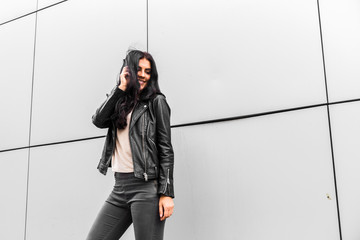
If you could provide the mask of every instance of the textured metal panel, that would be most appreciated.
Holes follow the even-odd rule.
[[[173,120],[174,124],[240,115],[320,103],[325,102],[325,89],[322,60],[320,34],[316,1],[310,0],[299,0],[293,1],[283,0],[269,1],[265,0],[195,1],[188,0],[180,1],[155,0],[149,2],[149,50],[158,62],[160,74],[160,85],[173,109]]]
[[[321,19],[323,34],[326,69],[329,92],[329,97],[330,101],[338,101],[350,99],[360,99],[360,70],[359,66],[360,52],[360,1],[356,0],[320,0]]]
[[[0,233],[0,239],[24,239],[25,217],[26,199],[27,177],[27,171],[28,149],[15,151],[0,153],[0,163],[1,165],[0,172],[0,224],[1,228]]]
[[[0,137],[0,150],[18,147],[23,147],[28,145],[29,137],[30,114],[31,94],[31,90],[33,63],[35,28],[35,16],[33,15],[12,22],[4,25],[0,26],[0,64],[1,68],[0,75],[0,106],[1,112]]]
[[[37,0],[1,0],[0,3],[0,24],[14,19],[29,13],[36,11],[36,8]]]
[[[175,212],[167,227],[169,239],[207,239],[211,240],[224,239],[245,239],[249,240],[270,239],[286,240],[321,239],[339,240],[339,235],[331,156],[326,107],[248,119],[173,129],[173,141],[176,159],[175,164]]]
[[[143,49],[146,44],[146,2],[142,0],[130,1],[121,1],[113,0],[105,2],[98,0],[80,0],[78,1],[68,1],[42,11],[38,15],[38,25],[35,74],[32,134],[31,143],[35,144],[102,135],[105,132],[95,128],[91,122],[91,117],[95,110],[99,106],[116,83],[116,78],[128,47],[132,45]],[[133,17],[134,12],[140,13],[137,17]]]
[[[340,213],[342,228],[343,240],[355,240],[360,239],[360,231],[358,224],[360,221],[360,207],[358,203],[360,196],[359,181],[360,183],[360,161],[359,141],[360,131],[360,102],[351,103],[333,106],[331,106],[331,112],[334,152],[336,165],[338,189],[339,193]]]

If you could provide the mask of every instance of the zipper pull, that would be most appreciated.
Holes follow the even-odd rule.
[[[167,183],[170,184],[170,178],[169,180],[170,174],[169,176],[170,172],[170,169],[168,169]]]
[[[143,174],[146,182],[147,180],[148,182],[148,177],[147,173],[144,172]]]

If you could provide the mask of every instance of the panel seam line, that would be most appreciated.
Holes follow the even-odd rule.
[[[149,39],[148,34],[149,36],[149,30],[148,26],[149,18],[148,3],[148,0],[146,0],[146,48],[147,50],[145,51],[149,52]]]
[[[24,240],[26,240],[27,236],[27,228],[28,208],[29,187],[30,162],[31,144],[32,123],[33,102],[34,79],[35,69],[35,60],[36,50],[37,30],[37,19],[38,15],[36,11],[35,16],[35,25],[33,53],[33,57],[32,76],[31,97],[30,109],[29,130],[28,146],[29,146],[28,150],[27,169],[26,191],[25,210],[25,216],[24,222],[25,220],[24,229]],[[36,9],[38,9],[38,0],[37,0]]]
[[[313,105],[299,107],[287,109],[278,110],[267,112],[263,112],[246,115],[242,115],[233,117],[214,119],[207,120],[195,122],[177,124],[170,127],[172,128],[185,127],[189,126],[200,125],[223,122],[238,120],[264,116],[289,112],[320,107],[328,105],[334,105],[360,101],[360,99],[354,99],[350,100],[346,100],[327,104],[328,103],[324,103]],[[82,138],[55,142],[39,144],[31,146],[31,145],[26,146],[0,150],[0,153],[25,149],[53,145],[62,144],[81,141],[91,140],[101,138],[106,136],[104,135],[97,136],[84,138]]]
[[[342,232],[341,223],[340,212],[339,201],[337,183],[336,169],[334,152],[334,148],[332,135],[331,120],[330,112],[329,95],[327,80],[326,69],[325,54],[324,49],[322,29],[321,18],[320,9],[320,5],[319,0],[317,0],[318,20],[319,24],[320,36],[321,49],[322,53],[323,71],[325,83],[326,97],[327,105],[326,103],[327,111],[328,125],[329,129],[330,147],[331,151],[332,163],[333,176],[335,193],[336,199],[336,203],[338,222],[339,234],[340,240],[342,240]]]

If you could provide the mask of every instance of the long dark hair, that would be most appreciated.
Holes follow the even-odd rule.
[[[115,126],[120,129],[124,129],[127,125],[126,121],[126,117],[132,110],[135,106],[138,101],[142,101],[149,100],[153,99],[156,95],[161,93],[158,83],[158,75],[156,66],[155,62],[153,58],[149,53],[137,50],[131,50],[127,52],[127,55],[123,62],[120,72],[121,73],[124,67],[128,65],[130,78],[128,84],[127,82],[126,94],[123,98],[119,99],[116,103],[114,113],[111,118],[115,122]],[[139,66],[139,60],[143,58],[147,59],[150,62],[151,68],[150,80],[148,82],[145,88],[140,92],[140,85],[137,78],[137,73]],[[119,86],[121,82],[120,77],[117,84]]]

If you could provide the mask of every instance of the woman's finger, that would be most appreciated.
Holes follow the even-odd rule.
[[[161,202],[159,202],[159,212],[160,218],[163,218],[163,206]]]

